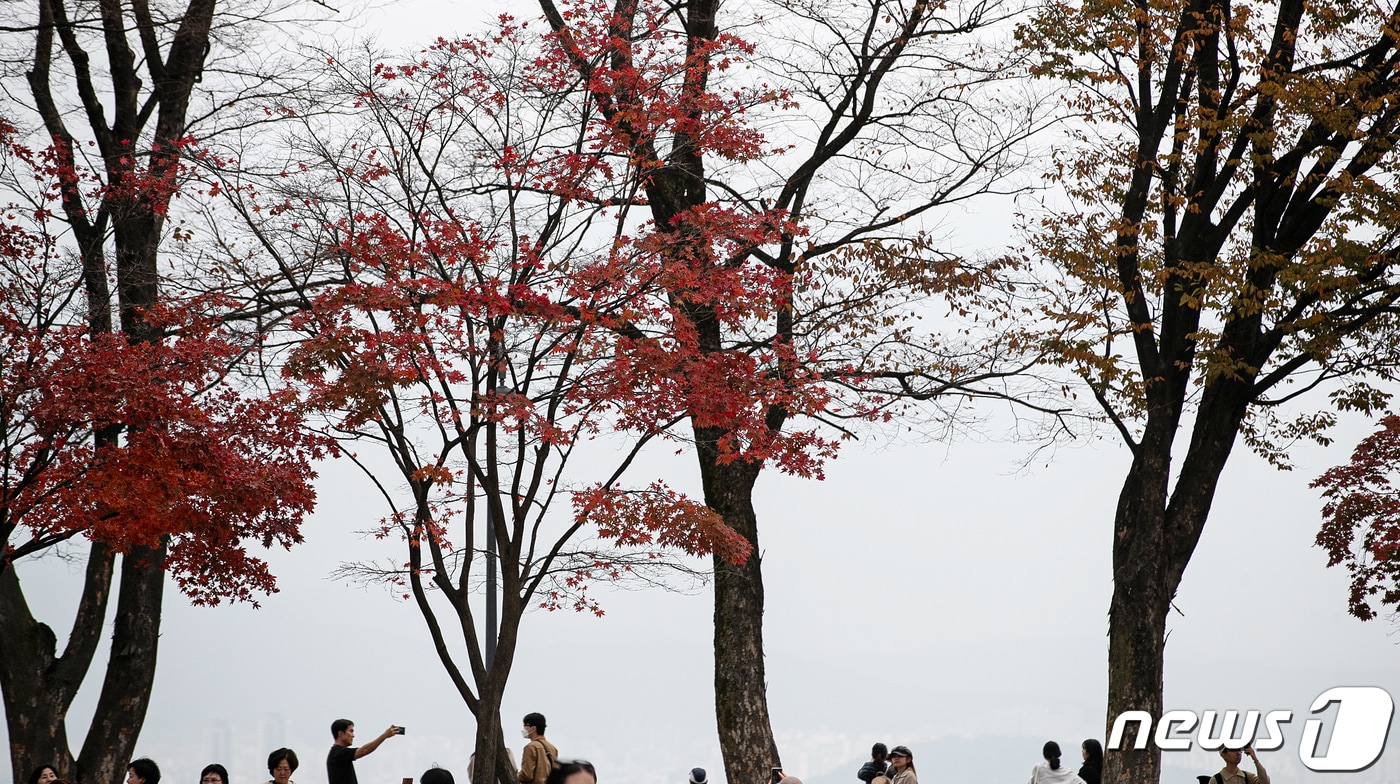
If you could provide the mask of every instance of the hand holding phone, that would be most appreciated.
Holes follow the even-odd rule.
[[[784,777],[784,775],[781,767],[772,767],[770,775],[770,784],[778,784]]]

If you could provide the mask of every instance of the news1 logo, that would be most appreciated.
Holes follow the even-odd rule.
[[[1359,772],[1372,765],[1383,753],[1394,711],[1394,703],[1388,692],[1380,687],[1335,687],[1325,691],[1314,700],[1309,711],[1316,715],[1336,703],[1337,707],[1325,753],[1317,755],[1324,725],[1323,719],[1310,719],[1305,723],[1299,753],[1300,761],[1313,772]],[[1282,748],[1284,740],[1280,726],[1292,720],[1292,711],[1276,710],[1262,715],[1266,738],[1256,739],[1262,711],[1248,710],[1237,735],[1236,728],[1239,711],[1227,710],[1216,728],[1217,711],[1204,711],[1199,716],[1193,711],[1173,710],[1165,713],[1156,723],[1156,733],[1152,733],[1153,717],[1147,711],[1126,711],[1114,719],[1108,749],[1120,749],[1125,728],[1131,721],[1138,724],[1133,749],[1145,749],[1150,736],[1163,751],[1189,751],[1194,741],[1189,732],[1198,727],[1194,740],[1202,749],[1213,751],[1223,748],[1238,749],[1251,744],[1257,750],[1268,751]]]

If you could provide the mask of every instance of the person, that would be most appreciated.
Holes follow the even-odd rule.
[[[125,784],[159,784],[161,773],[155,762],[145,757],[131,761],[127,767],[128,775]]]
[[[552,769],[543,784],[597,784],[597,776],[596,771],[592,763],[585,760],[564,760],[559,762],[558,767]]]
[[[872,746],[871,760],[863,764],[857,774],[858,779],[869,784],[878,776],[885,775],[888,767],[887,757],[888,751],[885,744],[878,742]]]
[[[388,738],[399,733],[399,727],[391,725],[373,740],[359,747],[353,747],[355,729],[353,722],[347,719],[338,719],[331,724],[331,732],[335,740],[327,758],[327,784],[358,784],[354,766],[354,761],[373,752]]]
[[[1103,759],[1103,749],[1099,741],[1091,738],[1083,741],[1081,748],[1083,763],[1077,775],[1087,784],[1100,784]]]
[[[912,753],[908,747],[903,745],[898,745],[889,751],[888,757],[890,768],[894,770],[894,775],[890,776],[892,784],[918,784]]]
[[[523,718],[522,736],[530,740],[522,751],[521,764],[518,776],[521,784],[545,784],[551,773],[558,758],[557,748],[545,738],[546,720],[542,714],[533,711]]]
[[[1061,764],[1061,749],[1055,741],[1048,741],[1043,745],[1042,754],[1045,761],[1037,764],[1033,769],[1029,784],[1083,784],[1079,776]]]
[[[1221,748],[1220,754],[1225,763],[1224,767],[1212,777],[1212,784],[1231,784],[1232,780],[1238,779],[1243,784],[1270,784],[1268,774],[1258,759],[1252,746],[1245,746],[1243,750],[1237,749]],[[1242,751],[1250,757],[1256,770],[1252,775],[1238,767],[1242,757]]]
[[[708,784],[707,772],[703,768],[697,767],[691,770],[688,778],[689,784]]]
[[[226,768],[219,764],[215,763],[205,766],[201,773],[200,784],[229,784],[228,774]]]
[[[506,760],[513,777],[518,775],[518,769],[513,752],[508,748],[505,749]],[[467,779],[469,783],[473,781],[475,765],[475,753],[473,752],[469,757],[467,768]]]
[[[452,774],[446,769],[434,766],[422,774],[419,778],[419,784],[455,784],[455,780]]]
[[[273,751],[269,756],[267,763],[271,780],[266,784],[294,784],[291,780],[291,776],[299,766],[299,761],[295,752],[289,748],[284,747]]]
[[[28,784],[51,784],[59,778],[55,767],[51,765],[41,765],[33,770],[28,779]]]

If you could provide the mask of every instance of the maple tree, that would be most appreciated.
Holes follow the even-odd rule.
[[[751,550],[711,509],[658,481],[628,482],[628,471],[646,446],[665,435],[695,395],[728,406],[723,374],[697,388],[675,389],[677,375],[712,373],[678,335],[659,281],[689,274],[656,250],[661,238],[629,217],[636,186],[587,97],[548,55],[542,27],[503,17],[487,35],[436,41],[409,59],[389,60],[366,53],[324,58],[316,99],[334,112],[292,111],[282,160],[260,156],[254,166],[226,159],[207,186],[243,216],[281,286],[300,293],[301,306],[284,322],[289,346],[279,363],[382,497],[387,513],[375,534],[404,544],[402,555],[389,561],[346,565],[345,576],[387,581],[419,610],[450,682],[476,719],[475,768],[512,782],[499,712],[525,614],[534,607],[603,613],[589,588],[596,583],[700,576],[674,554],[708,555],[741,562]],[[497,578],[501,601],[498,633],[472,597]],[[738,311],[767,290],[736,281],[717,295]],[[749,221],[745,232],[770,231],[761,222]]]
[[[1013,190],[1026,139],[1048,119],[1035,95],[1010,84],[1016,70],[986,35],[1018,10],[1014,4],[877,1],[838,8],[777,1],[739,10],[706,0],[675,6],[638,0],[564,4],[540,0],[560,58],[570,67],[636,178],[638,194],[662,243],[656,251],[688,275],[659,281],[672,308],[675,332],[689,342],[685,366],[705,369],[639,385],[643,407],[658,388],[676,394],[695,446],[705,503],[759,552],[753,491],[765,467],[820,479],[822,463],[862,420],[887,420],[909,401],[925,401],[943,427],[956,427],[961,413],[944,400],[1012,399],[1004,381],[1034,364],[1000,331],[977,343],[952,326],[938,333],[919,325],[920,316],[935,311],[956,325],[999,274],[997,269],[940,249],[920,221],[937,209],[990,192]],[[737,563],[714,559],[716,717],[728,780],[758,781],[780,760],[768,715],[762,629],[764,594],[760,557]],[[736,313],[726,292],[757,290],[770,292]],[[738,112],[732,98],[756,92],[769,100]],[[1028,398],[1020,402],[1053,416],[1055,409]],[[742,231],[756,221],[773,228],[763,234]],[[708,393],[712,384],[728,392],[721,398]]]
[[[1394,331],[1400,288],[1393,179],[1400,129],[1400,16],[1382,4],[1315,2],[1230,3],[1219,0],[1108,0],[1049,3],[1018,30],[1022,45],[1037,57],[1036,72],[1064,90],[1066,104],[1082,121],[1070,127],[1049,176],[1062,189],[1063,205],[1032,221],[1029,262],[1041,301],[1035,323],[1050,326],[1056,361],[1080,378],[1133,455],[1115,508],[1107,721],[1130,709],[1161,716],[1167,613],[1203,529],[1222,475],[1237,439],[1276,465],[1287,467],[1287,446],[1301,437],[1324,441],[1338,411],[1372,412],[1384,406],[1397,359]],[[1105,782],[1157,782],[1161,752],[1153,745],[1135,750],[1131,737],[1105,757]],[[1336,493],[1350,481],[1334,474]]]
[[[0,572],[0,617],[7,631],[0,643],[0,677],[11,736],[11,763],[16,776],[25,775],[37,759],[51,760],[76,780],[94,780],[108,751],[71,757],[64,718],[96,646],[105,613],[112,557],[143,551],[138,567],[167,573],[197,605],[249,600],[276,588],[265,562],[247,552],[246,541],[287,548],[300,541],[299,524],[314,503],[311,462],[324,452],[319,438],[303,430],[295,399],[288,390],[260,396],[244,394],[226,379],[246,350],[228,337],[218,317],[226,304],[209,298],[180,303],[159,302],[140,316],[157,334],[137,343],[118,332],[93,332],[81,304],[82,278],[63,255],[59,226],[49,207],[11,204],[0,221],[0,287],[7,307],[0,314]],[[97,621],[80,627],[60,656],[52,630],[34,618],[25,605],[13,563],[76,537],[92,540],[87,579],[104,587],[85,595],[78,616]],[[54,147],[34,152],[19,144],[8,126],[0,128],[5,149],[0,171],[49,186],[39,197],[56,199],[64,177],[81,177]]]
[[[1348,612],[1362,620],[1371,620],[1377,616],[1377,606],[1400,604],[1400,556],[1400,510],[1394,485],[1395,469],[1400,463],[1400,415],[1388,414],[1380,420],[1378,429],[1356,446],[1348,463],[1330,469],[1312,483],[1313,488],[1322,488],[1326,501],[1322,510],[1324,521],[1315,542],[1329,553],[1328,566],[1344,565],[1351,578],[1348,600]]]
[[[5,285],[37,295],[76,281],[77,289],[62,289],[63,318],[34,331],[48,300],[7,297],[7,348],[33,361],[5,372],[56,374],[24,380],[42,386],[63,378],[82,383],[49,401],[22,395],[9,402],[14,451],[5,459],[38,472],[7,488],[7,553],[34,552],[68,537],[99,534],[88,549],[82,594],[61,655],[52,628],[31,616],[15,569],[0,571],[0,676],[16,780],[38,760],[55,762],[61,775],[77,782],[114,781],[122,775],[144,721],[155,672],[166,566],[185,574],[181,587],[212,603],[225,588],[234,599],[271,585],[260,564],[243,552],[237,538],[246,534],[286,543],[308,498],[306,463],[292,458],[287,475],[271,469],[266,490],[292,493],[281,499],[253,497],[241,480],[264,474],[265,463],[298,454],[292,423],[277,409],[206,386],[222,378],[248,344],[206,322],[215,300],[163,300],[160,249],[179,230],[169,223],[191,141],[190,128],[259,91],[257,67],[222,68],[224,49],[268,7],[238,9],[236,18],[222,17],[213,0],[175,4],[107,1],[74,6],[61,0],[39,0],[2,30],[9,51],[27,53],[4,67],[23,71],[5,79],[3,112],[16,139],[7,138],[7,194],[46,223],[21,231],[19,222],[7,224],[15,274]],[[111,650],[92,722],[77,757],[69,750],[65,714],[93,662],[118,573]],[[164,488],[131,474],[146,465],[175,471]],[[59,422],[85,402],[110,420],[93,429],[90,417]],[[229,77],[225,94],[202,81],[217,70]],[[22,141],[34,150],[32,164],[14,168],[8,157],[24,158]],[[115,488],[149,490],[147,497],[107,492]],[[183,524],[168,517],[176,510],[190,514]],[[30,533],[25,541],[10,542],[16,531]],[[198,453],[201,438],[212,448]]]

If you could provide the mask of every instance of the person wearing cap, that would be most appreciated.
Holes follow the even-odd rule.
[[[894,770],[894,774],[891,778],[893,784],[918,784],[912,753],[908,747],[903,745],[898,745],[889,751],[889,759],[890,767]]]
[[[689,776],[689,784],[708,784],[707,772],[703,768],[697,767],[691,770]]]

